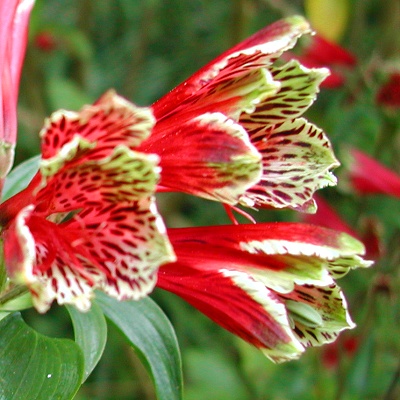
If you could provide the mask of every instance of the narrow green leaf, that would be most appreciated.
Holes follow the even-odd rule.
[[[80,386],[83,373],[83,358],[79,346],[69,339],[58,339],[50,338],[36,332],[25,323],[19,313],[13,313],[0,321],[0,399],[11,400],[52,399],[68,400],[73,398]]]
[[[84,372],[83,381],[85,381],[91,373],[99,361],[104,351],[107,340],[107,324],[103,313],[101,309],[97,304],[93,304],[89,312],[83,313],[79,311],[73,306],[68,306],[66,307],[71,317],[73,325],[75,338],[75,342],[79,345],[83,352],[84,358]]]
[[[10,172],[6,179],[3,191],[3,201],[6,200],[15,194],[19,192],[25,188],[36,173],[38,171],[40,159],[40,156],[36,156],[22,163]]]
[[[171,324],[163,312],[154,301],[149,298],[145,298],[139,301],[132,301],[120,302],[107,296],[102,293],[97,293],[97,302],[103,310],[105,314],[115,325],[125,337],[138,354],[154,381],[158,400],[177,400],[182,399],[182,382],[181,361],[179,349],[175,333]]]

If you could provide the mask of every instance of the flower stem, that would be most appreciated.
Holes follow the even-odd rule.
[[[5,292],[1,294],[0,295],[0,306],[18,297],[19,297],[27,292],[28,292],[28,288],[25,286],[19,285],[15,285]]]

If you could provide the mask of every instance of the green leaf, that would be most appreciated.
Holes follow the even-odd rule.
[[[67,400],[72,399],[80,386],[83,373],[83,358],[79,346],[69,339],[58,339],[50,338],[36,332],[25,323],[19,313],[13,313],[0,321],[0,399],[10,400],[55,399]]]
[[[66,306],[72,320],[75,338],[75,342],[79,345],[83,352],[85,363],[83,381],[85,381],[98,363],[104,351],[107,339],[107,324],[103,313],[101,309],[97,304],[93,304],[89,312],[83,313],[79,311],[73,306]]]
[[[182,382],[181,361],[179,349],[175,333],[171,324],[165,315],[155,302],[149,298],[145,298],[139,301],[132,301],[120,302],[107,296],[102,293],[97,293],[97,302],[103,310],[105,314],[115,325],[125,337],[131,346],[135,349],[154,381],[158,400],[175,400],[182,399]]]
[[[36,156],[22,163],[11,171],[7,177],[5,183],[3,191],[3,201],[6,200],[15,194],[19,192],[25,188],[36,173],[38,171],[40,159],[40,156]]]

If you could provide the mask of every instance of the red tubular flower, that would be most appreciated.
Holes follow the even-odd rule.
[[[345,82],[345,77],[343,73],[343,69],[352,69],[356,64],[356,60],[355,56],[339,45],[324,38],[323,36],[317,34],[312,37],[302,53],[296,57],[299,61],[309,68],[322,67],[329,67],[331,74],[324,81],[321,86],[329,88],[334,88],[342,86]]]
[[[0,83],[1,87],[0,92],[0,192],[5,177],[12,166],[17,133],[17,101],[20,76],[27,40],[27,32],[30,13],[35,0],[10,0],[0,2]]]
[[[339,164],[333,154],[330,144],[323,131],[300,117],[315,99],[319,84],[328,74],[327,69],[307,69],[294,60],[282,65],[276,61],[283,52],[293,47],[300,36],[311,31],[308,23],[301,17],[293,17],[272,24],[226,52],[204,67],[153,105],[156,122],[152,135],[140,145],[140,151],[159,154],[163,172],[160,184],[163,190],[180,191],[233,205],[237,203],[253,207],[288,207],[309,211],[314,209],[312,194],[319,188],[337,183],[330,170]]]
[[[383,194],[400,198],[400,176],[366,154],[356,149],[351,149],[350,154],[351,157],[348,168],[347,177],[352,188],[357,192],[364,195],[373,194]]]
[[[168,234],[176,252],[177,261],[160,267],[157,286],[180,296],[220,325],[260,349],[272,360],[278,362],[297,358],[307,347],[332,342],[340,331],[354,326],[348,314],[345,300],[334,279],[344,275],[352,268],[371,265],[358,256],[364,252],[362,244],[346,234],[310,225],[291,223],[265,223],[253,225],[226,226],[195,228],[169,229]]]
[[[5,262],[10,278],[29,287],[35,307],[41,312],[45,312],[54,299],[60,304],[69,303],[84,311],[89,308],[94,289],[98,288],[119,299],[138,299],[153,289],[159,265],[175,259],[153,196],[159,176],[158,157],[134,151],[135,147],[150,134],[154,121],[151,110],[134,106],[112,92],[108,92],[93,105],[85,107],[78,113],[63,111],[56,112],[49,118],[40,134],[42,139],[42,158],[39,171],[27,188],[0,206],[0,222],[3,227],[4,252]]]

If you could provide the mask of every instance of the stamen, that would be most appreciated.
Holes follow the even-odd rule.
[[[240,215],[244,217],[251,222],[251,223],[256,224],[256,220],[249,214],[245,211],[235,206],[230,205],[226,204],[223,204],[223,205],[228,216],[234,225],[239,225],[239,223],[236,218],[233,214],[233,211],[237,212]]]

